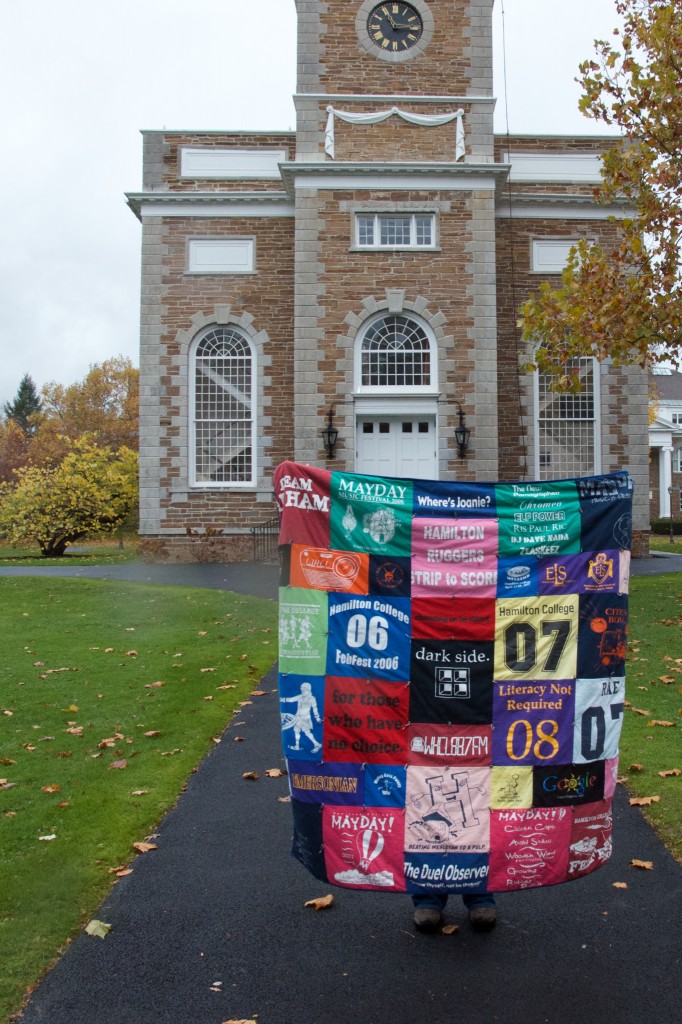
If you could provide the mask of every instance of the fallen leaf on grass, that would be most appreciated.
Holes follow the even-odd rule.
[[[138,796],[148,795],[148,790],[144,789],[139,789],[134,791],[133,792],[132,790],[131,795]]]
[[[112,762],[109,766],[109,770],[114,769],[125,769],[128,764],[127,760],[123,759]]]
[[[644,861],[636,859],[631,859],[630,865],[641,870],[653,870],[653,861]]]
[[[56,806],[59,808],[65,808],[70,806],[70,802],[68,801],[59,801]]]
[[[649,717],[651,712],[646,710],[635,708],[634,706],[630,706],[630,710],[639,715]]]
[[[40,841],[51,841],[57,838],[55,833],[43,836],[41,836],[37,837],[39,842]]]
[[[682,770],[678,769],[672,769],[670,770],[659,771],[658,775],[663,778],[673,776],[678,776],[682,774]]]
[[[161,735],[161,731],[159,730],[149,730],[144,733],[145,738],[146,737],[156,737]]]
[[[242,774],[243,779],[250,780],[259,780],[259,773],[253,771],[249,771]]]
[[[207,667],[205,668],[201,668],[199,672],[204,673],[214,672],[217,670],[213,667]]]
[[[156,681],[146,684],[145,683],[145,688],[159,688],[164,686],[167,684],[163,681]]]
[[[104,939],[113,926],[96,919],[93,919],[86,925],[85,930],[87,934]]]
[[[662,720],[651,720],[648,724],[649,727],[659,726],[662,727],[675,727],[675,723],[670,721]]]
[[[60,759],[67,759],[72,757],[73,756],[71,751],[59,751],[57,754],[57,758]]]
[[[287,775],[287,771],[280,768],[273,768],[265,771],[265,776],[273,778],[281,777]]]
[[[674,676],[664,675],[657,678],[661,681],[666,684],[673,684],[677,682],[677,680]]]
[[[77,736],[82,736],[83,732],[83,726],[73,726],[75,727],[70,727],[65,730],[69,734]]]
[[[630,765],[628,770],[631,772],[641,772],[645,770],[644,765],[636,763]]]
[[[648,806],[654,803],[660,802],[660,796],[646,796],[644,797],[638,797],[630,798],[629,803],[632,806]]]
[[[619,889],[626,889],[628,888],[628,884],[624,882],[614,882],[613,884],[612,882],[612,887]]]
[[[310,900],[303,905],[306,907],[312,907],[317,911],[330,908],[333,904],[334,898],[332,894],[328,894],[327,896]]]
[[[137,657],[138,653],[136,650],[130,650],[126,652],[125,651],[125,655],[131,657]]]
[[[136,842],[132,844],[134,849],[141,853],[145,853],[158,848],[156,844],[145,842]]]
[[[58,784],[52,784],[42,787],[42,792],[49,794],[55,793],[61,791],[61,786]]]
[[[175,755],[177,753],[182,752],[182,748],[174,748],[173,750],[162,752],[161,756],[162,756],[166,757]]]
[[[0,760],[0,764],[5,765],[9,765],[16,764],[16,761],[12,759],[8,758],[3,758],[1,759]]]
[[[10,782],[6,779],[0,779],[0,790],[14,788],[18,783]]]

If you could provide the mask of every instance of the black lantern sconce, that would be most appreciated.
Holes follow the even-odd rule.
[[[465,460],[471,433],[470,429],[466,427],[465,416],[461,404],[457,402],[459,413],[459,423],[454,432],[460,458]]]
[[[331,405],[327,414],[327,424],[322,430],[322,440],[329,460],[333,460],[335,453],[335,448],[337,443],[339,431],[334,425],[334,405]]]

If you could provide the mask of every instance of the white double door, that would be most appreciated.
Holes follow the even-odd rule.
[[[356,423],[356,472],[379,476],[416,477],[424,479],[437,479],[437,450],[435,417],[426,415],[400,415],[382,416],[358,416]]]

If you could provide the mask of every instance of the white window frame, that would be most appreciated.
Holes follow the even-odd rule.
[[[428,324],[421,318],[410,311],[406,312],[394,313],[384,310],[366,321],[357,335],[355,346],[355,394],[360,395],[394,396],[399,395],[430,396],[438,393],[438,369],[436,340]],[[381,320],[388,319],[394,317],[403,317],[411,321],[424,332],[429,346],[429,385],[379,385],[363,384],[363,348],[366,337],[371,328]]]
[[[359,210],[354,213],[353,232],[353,248],[361,251],[372,250],[401,250],[432,251],[438,248],[437,230],[438,220],[436,214],[431,211],[409,211],[401,210],[376,212]],[[381,242],[381,219],[407,219],[410,219],[410,242],[406,244],[385,244]],[[428,218],[431,223],[431,240],[429,244],[417,244],[417,218]],[[374,241],[370,244],[360,241],[360,218],[373,219],[374,223],[373,234]]]
[[[195,490],[231,490],[238,491],[251,490],[256,486],[258,470],[257,459],[257,353],[251,340],[245,332],[235,324],[212,324],[203,329],[193,340],[190,348],[189,359],[189,487]],[[251,475],[248,480],[230,481],[207,481],[197,479],[197,399],[196,378],[197,354],[203,341],[213,332],[223,330],[235,331],[249,349],[251,362],[249,379],[251,424],[250,436],[251,458]]]
[[[535,479],[543,480],[570,478],[577,476],[596,475],[602,473],[601,430],[602,413],[601,408],[601,382],[599,362],[590,357],[584,357],[590,359],[592,366],[593,394],[592,399],[593,404],[591,421],[582,418],[566,419],[556,418],[555,423],[592,422],[592,440],[593,466],[579,471],[563,471],[561,462],[558,463],[558,473],[556,461],[553,466],[551,455],[543,444],[541,428],[546,419],[540,415],[540,375],[537,370],[533,375],[534,467]]]
[[[672,459],[672,472],[677,474],[682,473],[682,444],[674,449]]]

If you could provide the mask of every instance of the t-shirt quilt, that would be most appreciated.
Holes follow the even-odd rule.
[[[390,478],[335,472],[286,461],[273,477],[281,521],[280,658],[279,690],[283,748],[287,761],[294,822],[293,853],[317,878],[346,888],[415,893],[486,893],[553,885],[585,875],[609,860],[612,844],[612,805],[623,715],[632,515],[632,482],[625,472],[570,480],[479,484]]]

